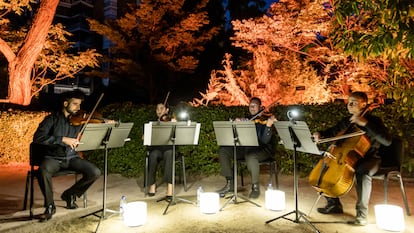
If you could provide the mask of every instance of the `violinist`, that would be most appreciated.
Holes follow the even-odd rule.
[[[260,98],[254,97],[250,100],[249,107],[250,116],[246,118],[251,120],[254,118],[259,146],[251,146],[237,147],[236,150],[237,160],[245,160],[248,169],[251,174],[252,186],[249,198],[257,198],[260,196],[259,173],[260,171],[259,162],[264,161],[274,156],[276,143],[275,132],[273,125],[276,119],[273,115],[265,119],[257,118],[258,114],[262,113],[263,108]],[[226,183],[224,187],[217,191],[222,198],[229,192],[234,192],[234,180],[231,162],[234,157],[233,150],[235,149],[231,146],[220,146],[218,153],[219,155],[219,160],[221,167],[221,175],[226,178]]]
[[[87,189],[98,179],[101,173],[99,169],[92,163],[80,157],[79,153],[74,148],[79,144],[78,135],[82,125],[74,126],[69,120],[70,116],[77,113],[80,109],[81,104],[84,99],[84,94],[80,91],[71,91],[62,94],[63,96],[61,110],[48,115],[39,125],[33,137],[33,144],[41,146],[43,153],[35,156],[42,156],[43,160],[39,168],[38,182],[44,198],[44,204],[45,210],[39,220],[46,221],[52,218],[56,211],[53,195],[52,180],[52,176],[61,169],[69,169],[82,173],[82,178],[72,186],[62,193],[61,197],[66,203],[66,208],[71,209],[75,209],[78,207],[76,203],[76,197],[82,196]]]
[[[378,155],[378,151],[380,144],[387,146],[391,144],[391,136],[388,132],[381,119],[368,113],[362,114],[368,106],[368,100],[367,95],[363,92],[352,92],[348,99],[347,106],[348,111],[351,115],[345,118],[332,127],[323,131],[313,133],[314,141],[318,142],[321,138],[332,137],[353,125],[364,131],[371,145],[365,155],[357,161],[354,167],[355,168],[357,200],[356,205],[356,218],[348,223],[362,226],[367,224],[368,208],[372,185],[372,177],[378,170],[381,163],[381,159]],[[316,209],[321,213],[326,214],[343,213],[343,209],[339,199],[334,197],[326,197],[327,203],[325,207]]]
[[[148,172],[148,178],[149,189],[147,195],[151,197],[155,195],[157,189],[155,180],[158,164],[163,161],[164,169],[164,181],[167,182],[167,186],[166,199],[167,201],[171,200],[172,196],[172,164],[173,154],[171,146],[151,146],[149,149]],[[170,115],[168,106],[166,106],[166,103],[158,103],[155,110],[158,121],[171,121],[176,122],[175,118]]]

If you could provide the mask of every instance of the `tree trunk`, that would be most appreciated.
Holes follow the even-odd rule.
[[[24,44],[14,59],[8,61],[9,79],[8,102],[21,105],[29,105],[32,97],[31,90],[32,85],[31,80],[32,76],[31,72],[35,62],[40,54],[45,42],[49,29],[54,17],[59,0],[40,0],[40,6],[25,40]]]

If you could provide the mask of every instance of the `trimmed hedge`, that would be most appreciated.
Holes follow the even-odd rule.
[[[178,146],[177,151],[185,155],[187,171],[193,174],[213,175],[219,173],[218,154],[217,156],[218,147],[216,142],[212,121],[224,121],[234,118],[247,115],[248,107],[227,107],[223,106],[201,107],[196,108],[183,105],[175,108],[175,112],[185,108],[191,116],[191,120],[201,123],[201,130],[198,146]],[[106,117],[124,122],[133,122],[134,126],[130,134],[131,141],[121,148],[110,149],[108,153],[108,171],[111,173],[119,173],[125,176],[134,177],[142,176],[144,169],[144,162],[146,150],[142,140],[143,128],[143,124],[154,118],[155,106],[134,105],[130,103],[123,103],[121,104],[109,105],[99,111]],[[334,103],[326,105],[302,106],[279,106],[275,107],[270,110],[279,120],[288,120],[286,113],[290,108],[296,108],[300,110],[301,114],[300,120],[306,121],[309,127],[312,132],[324,129],[334,124],[340,119],[347,116],[346,106],[342,103]],[[414,121],[406,122],[393,114],[396,106],[392,105],[384,105],[374,110],[373,114],[381,117],[392,134],[400,136],[405,140],[406,156],[404,165],[406,176],[413,177],[414,155],[413,151],[408,149],[414,142]],[[276,157],[278,161],[281,172],[288,174],[292,173],[293,169],[293,152],[285,150],[282,145],[277,145],[277,150]],[[313,164],[321,158],[317,156],[298,152],[298,167],[301,175],[306,176],[312,170]],[[103,168],[103,151],[93,151],[89,152],[85,152],[85,156],[90,160]],[[322,149],[329,145],[320,145]]]

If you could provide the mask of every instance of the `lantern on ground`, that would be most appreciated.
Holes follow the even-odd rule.
[[[272,210],[280,211],[285,209],[285,193],[282,191],[278,190],[268,189],[265,193],[265,205],[267,209]]]
[[[131,227],[144,225],[146,221],[147,217],[147,202],[138,201],[136,202],[131,202],[126,204],[124,208],[123,219],[125,225]]]
[[[204,192],[200,194],[200,211],[201,213],[210,214],[214,214],[218,212],[219,210],[219,200],[220,198],[218,193],[212,192]]]
[[[401,207],[393,205],[385,204],[379,204],[374,206],[377,226],[381,229],[391,231],[403,231],[405,227],[405,224],[403,210]]]

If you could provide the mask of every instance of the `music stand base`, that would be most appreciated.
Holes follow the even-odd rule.
[[[79,218],[84,218],[92,215],[99,218],[99,221],[96,228],[94,232],[97,233],[99,229],[100,225],[102,221],[103,220],[107,219],[112,216],[120,214],[120,212],[118,211],[113,210],[109,209],[100,209],[96,211],[89,214],[85,215]],[[107,216],[105,215],[107,212],[112,213],[110,216]],[[101,215],[98,215],[99,212],[101,212]]]
[[[261,207],[260,205],[250,200],[246,197],[240,195],[232,194],[234,195],[230,196],[228,201],[221,207],[219,211],[222,211],[232,200],[234,204],[245,203],[243,202],[248,202],[252,204],[258,206],[256,207]],[[244,200],[244,201],[241,202],[237,201],[237,198],[240,198]]]
[[[300,211],[296,210],[294,210],[290,212],[280,216],[273,219],[271,219],[265,222],[267,224],[276,220],[283,218],[283,219],[291,221],[295,223],[302,223],[300,222],[300,218],[301,218],[316,232],[320,233],[320,231],[307,219],[305,214]],[[292,214],[295,214],[296,216],[296,218],[294,219],[287,218],[285,217]]]
[[[182,198],[173,196],[171,200],[171,201],[168,202],[168,204],[165,209],[163,213],[163,215],[166,215],[167,212],[169,207],[172,205],[174,205],[178,203],[179,202],[184,202],[184,203],[196,205],[196,203]],[[168,198],[166,197],[163,198],[159,200],[157,200],[157,202],[160,201],[165,200]]]

